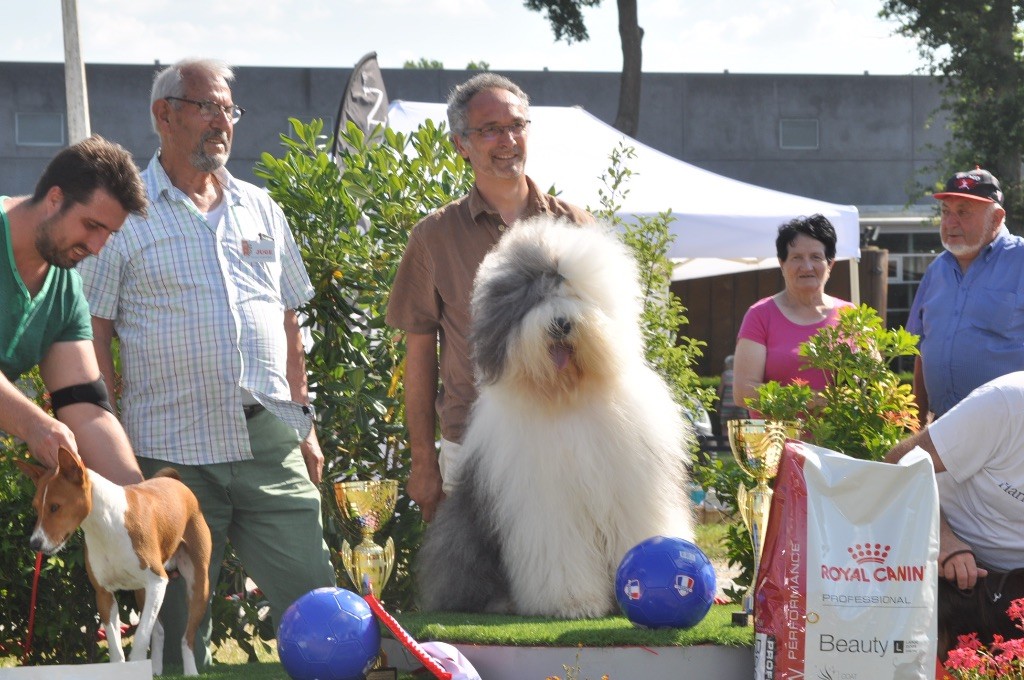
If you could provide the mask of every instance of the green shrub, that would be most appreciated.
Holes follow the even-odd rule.
[[[805,384],[781,385],[773,380],[759,387],[757,400],[748,399],[748,403],[768,419],[783,420],[801,420],[806,441],[864,460],[880,460],[892,447],[919,428],[918,413],[912,394],[912,385],[904,382],[890,368],[896,358],[917,355],[918,336],[908,333],[904,328],[886,329],[876,311],[867,305],[840,310],[836,326],[823,327],[799,347],[804,366],[822,370],[830,377],[827,386],[816,394]]]
[[[402,481],[394,520],[373,539],[380,545],[389,535],[396,541],[396,571],[381,594],[386,603],[399,610],[412,605],[409,565],[420,540],[421,520],[403,490],[411,463],[402,414],[403,396],[401,375],[405,351],[399,333],[384,324],[388,293],[413,225],[426,215],[468,193],[472,183],[472,171],[452,147],[444,130],[428,123],[409,136],[386,130],[370,140],[353,124],[342,135],[346,144],[335,164],[328,156],[331,142],[318,119],[306,124],[292,119],[292,136],[281,136],[285,154],[279,158],[265,152],[255,170],[284,211],[293,230],[315,290],[314,298],[301,310],[314,341],[306,359],[311,391],[316,393],[318,431],[325,458],[324,493],[328,542],[336,552],[344,539],[354,544],[360,538],[337,521],[332,482],[353,479],[391,478]],[[347,577],[339,570],[339,583],[346,583]]]
[[[900,328],[886,329],[876,311],[866,305],[841,311],[837,325],[823,328],[799,346],[804,366],[823,370],[831,376],[826,388],[817,394],[803,380],[784,386],[771,380],[759,387],[757,400],[748,399],[748,405],[762,413],[764,418],[778,420],[801,420],[805,440],[859,459],[878,460],[893,446],[918,428],[917,410],[911,394],[911,376],[895,374],[890,368],[896,358],[917,355],[917,337]],[[749,484],[749,480],[732,462],[713,461],[695,472],[703,488],[715,488],[718,497],[732,508],[736,507],[735,492],[739,483]],[[741,566],[741,575],[735,580],[742,585],[750,584],[753,565],[753,552],[749,536],[739,521],[734,520],[735,530],[725,539],[730,563]]]
[[[628,161],[635,157],[635,150],[621,142],[610,154],[610,165],[602,179],[606,188],[599,190],[600,207],[592,212],[598,218],[620,229],[623,241],[632,251],[637,261],[644,307],[641,319],[648,361],[668,382],[678,403],[685,408],[695,400],[709,408],[715,399],[713,391],[704,386],[693,368],[702,355],[702,347],[707,343],[682,335],[681,330],[688,322],[682,302],[670,289],[673,266],[667,252],[675,238],[669,230],[673,219],[670,209],[653,216],[634,216],[634,220],[628,223],[620,216],[621,202],[629,192],[628,183],[634,173],[628,167]]]

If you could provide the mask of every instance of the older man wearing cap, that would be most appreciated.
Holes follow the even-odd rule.
[[[989,171],[977,169],[958,173],[947,181],[944,191],[934,194],[941,202],[940,236],[945,250],[927,269],[910,310],[907,330],[920,336],[920,356],[915,360],[914,389],[922,417],[930,411],[935,419],[940,417],[977,387],[1009,372],[1024,370],[1024,239],[1010,234],[1004,224],[1003,195],[998,181]]]

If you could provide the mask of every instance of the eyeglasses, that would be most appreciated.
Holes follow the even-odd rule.
[[[245,113],[245,109],[236,105],[224,106],[212,101],[207,100],[199,101],[180,97],[168,96],[163,99],[170,101],[180,101],[195,105],[199,108],[199,113],[203,119],[209,121],[223,114],[226,115],[233,124],[238,122]]]
[[[492,125],[476,128],[466,128],[465,133],[474,133],[486,140],[493,140],[506,134],[510,134],[517,138],[522,137],[529,125],[531,121],[526,120],[507,125]]]

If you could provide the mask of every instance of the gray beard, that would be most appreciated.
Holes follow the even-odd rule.
[[[192,153],[190,160],[195,169],[204,172],[213,172],[224,166],[228,158],[227,154],[219,155],[210,155],[198,150]]]
[[[230,151],[230,144],[226,145],[226,151],[222,154],[213,155],[209,154],[204,151],[204,145],[207,140],[221,137],[215,133],[209,132],[203,135],[198,144],[191,154],[190,161],[194,168],[202,172],[213,172],[219,169],[225,165],[229,157]]]
[[[969,244],[948,244],[943,239],[942,244],[945,250],[946,250],[956,257],[964,257],[981,250]]]

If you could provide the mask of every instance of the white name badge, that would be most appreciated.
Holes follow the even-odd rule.
[[[243,259],[252,262],[271,262],[276,261],[276,249],[274,240],[265,239],[263,240],[242,240],[241,245]]]

